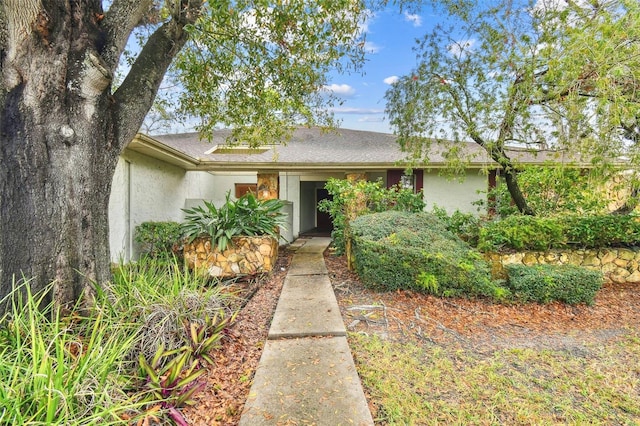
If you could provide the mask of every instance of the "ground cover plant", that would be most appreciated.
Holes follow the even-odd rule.
[[[583,350],[588,356],[553,349],[521,348],[502,349],[483,356],[472,351],[387,341],[379,336],[355,333],[349,337],[354,348],[359,372],[372,398],[379,403],[378,422],[385,424],[418,424],[427,425],[446,424],[469,425],[503,424],[518,425],[544,424],[636,424],[640,419],[640,406],[637,401],[638,380],[637,369],[628,367],[629,362],[636,363],[640,353],[640,336],[634,334],[604,348],[598,345],[587,345]]]
[[[121,356],[129,351],[135,342],[136,326],[125,322],[114,322],[101,312],[90,319],[77,316],[66,317],[49,305],[43,305],[43,295],[31,294],[25,284],[26,300],[13,299],[12,309],[0,322],[0,424],[68,424],[72,425],[121,422],[122,416],[132,412],[139,412],[144,408],[125,391],[132,386],[134,379],[127,371],[131,372],[131,366]]]

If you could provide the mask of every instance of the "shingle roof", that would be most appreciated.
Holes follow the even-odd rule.
[[[216,170],[239,170],[276,169],[280,170],[329,169],[347,168],[352,169],[367,169],[401,167],[400,163],[407,159],[408,154],[401,151],[394,135],[382,133],[344,129],[325,131],[318,128],[300,128],[295,130],[292,137],[285,145],[271,146],[257,153],[247,153],[246,150],[235,153],[214,153],[216,147],[226,146],[225,142],[230,133],[229,129],[215,132],[212,143],[200,138],[198,133],[173,134],[149,137],[145,135],[139,135],[128,147],[133,150],[180,165],[187,169]],[[512,159],[526,163],[541,163],[546,161],[569,162],[563,156],[551,151],[533,153],[527,150],[511,150]],[[472,142],[463,144],[462,149],[471,159],[468,167],[473,168],[494,165],[482,148]],[[429,167],[442,167],[447,163],[443,153],[447,147],[434,144],[429,159]]]

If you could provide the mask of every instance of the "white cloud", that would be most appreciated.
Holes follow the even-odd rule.
[[[322,90],[326,92],[330,92],[336,95],[345,97],[349,97],[354,95],[356,91],[353,87],[347,84],[332,84],[323,86]]]
[[[339,114],[370,114],[375,115],[384,113],[384,109],[366,108],[344,107],[335,107],[330,109],[331,112]]]
[[[416,14],[411,14],[405,11],[404,13],[405,21],[411,22],[412,23],[414,27],[420,27],[422,24],[422,18],[420,15]]]
[[[359,119],[356,121],[363,123],[369,123],[384,122],[384,117],[379,115],[377,116],[372,117],[370,116],[366,116]]]
[[[366,10],[363,15],[364,15],[364,19],[363,20],[359,25],[359,29],[358,34],[360,35],[365,34],[369,32],[369,25],[374,21],[377,16],[376,13],[370,10]]]
[[[465,40],[460,40],[453,43],[448,46],[449,52],[454,56],[459,57],[463,55],[467,52],[471,51],[476,42],[476,39],[469,39]]]
[[[364,44],[363,51],[364,49],[365,53],[374,54],[378,53],[381,49],[382,48],[378,45],[372,42],[366,41]]]
[[[383,80],[384,83],[389,85],[393,85],[394,83],[398,82],[399,78],[399,77],[394,75],[388,77]]]

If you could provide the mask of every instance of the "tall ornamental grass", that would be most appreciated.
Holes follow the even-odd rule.
[[[223,284],[213,286],[182,270],[177,264],[146,260],[140,263],[122,266],[115,270],[112,282],[100,291],[91,312],[84,316],[78,308],[63,316],[59,308],[45,302],[53,286],[37,294],[32,294],[28,282],[17,288],[4,301],[12,307],[0,320],[0,425],[55,425],[134,424],[169,415],[176,418],[176,395],[184,395],[188,389],[171,388],[166,398],[173,398],[171,405],[149,390],[149,378],[140,364],[139,359],[151,359],[158,353],[185,353],[193,357],[202,355],[190,348],[205,341],[208,349],[214,347],[238,306],[237,299]],[[167,356],[162,359],[172,366],[171,357]],[[165,412],[157,412],[157,406],[166,407]],[[157,364],[158,371],[168,368]],[[188,387],[193,388],[198,384],[191,382]]]
[[[130,351],[136,339],[137,327],[133,324],[114,322],[98,312],[91,319],[78,316],[62,317],[60,311],[50,304],[43,306],[46,293],[51,287],[39,294],[32,294],[28,284],[26,284],[11,295],[12,308],[0,321],[0,425],[46,425],[115,424],[123,422],[121,416],[127,412],[138,410],[137,404],[125,393],[131,386],[130,368],[123,361],[122,354]]]

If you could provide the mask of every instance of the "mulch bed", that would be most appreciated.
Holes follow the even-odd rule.
[[[246,291],[249,299],[239,313],[234,324],[223,338],[221,346],[211,354],[216,363],[210,366],[205,377],[206,388],[195,396],[195,404],[182,410],[190,425],[237,425],[251,386],[253,377],[259,361],[269,328],[293,253],[285,248],[280,250],[279,256],[271,274],[260,279],[257,290],[248,284]]]
[[[562,348],[569,349],[576,345],[613,339],[636,327],[640,320],[640,288],[633,284],[605,284],[599,292],[592,306],[580,305],[573,306],[557,302],[546,304],[499,304],[483,299],[444,298],[408,291],[380,293],[369,290],[359,282],[357,275],[347,270],[344,257],[328,256],[325,259],[343,315],[344,320],[350,331],[374,332],[398,341],[426,341],[436,344],[456,344],[480,351],[491,351],[509,347],[542,347],[552,349]],[[383,307],[369,310],[357,307],[376,305]]]
[[[630,328],[636,328],[640,320],[640,290],[637,285],[605,285],[597,296],[593,306],[571,306],[559,303],[501,305],[485,300],[447,299],[406,291],[380,293],[369,290],[362,285],[355,274],[347,270],[345,258],[333,256],[329,250],[324,256],[345,323],[350,331],[373,333],[395,341],[440,345],[458,345],[484,354],[504,348],[523,347],[576,350],[589,343],[610,341],[624,335]],[[213,355],[216,364],[208,367],[205,389],[195,397],[195,405],[182,410],[191,425],[237,425],[250,388],[293,252],[283,248],[271,275],[263,279],[239,314],[236,322]]]

